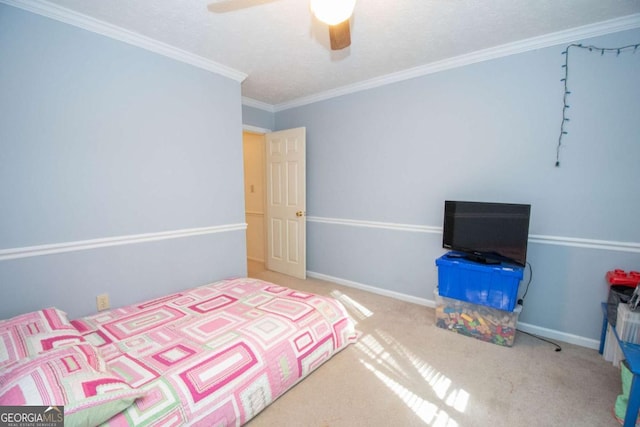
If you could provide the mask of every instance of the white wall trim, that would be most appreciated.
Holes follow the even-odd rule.
[[[242,97],[242,104],[273,113],[356,92],[475,63],[533,50],[640,27],[640,13],[549,34],[474,52],[420,66],[320,93],[275,105],[268,104],[248,97]],[[211,60],[142,35],[43,0],[0,0],[3,3],[127,43],[200,68],[213,72],[240,82],[247,78],[247,74]]]
[[[330,282],[349,287],[362,290],[376,294],[432,308],[436,308],[436,302],[432,300],[413,296],[368,285],[315,272],[307,271],[307,276],[313,278]],[[544,337],[549,339],[553,339],[593,349],[599,349],[599,341],[597,340],[529,324],[518,322],[517,327],[523,331]]]
[[[112,237],[59,243],[26,247],[4,249],[0,250],[0,261],[16,259],[37,256],[54,254],[91,249],[113,246],[124,245],[195,236],[224,232],[242,230],[246,230],[247,224],[244,223],[215,226],[175,230],[170,231],[130,235]]]
[[[307,271],[307,276],[313,278],[334,283],[380,295],[432,308],[435,308],[435,301],[423,298],[413,296],[368,285],[345,279],[343,279],[311,271]]]
[[[545,235],[537,235],[531,234],[529,237],[529,243],[533,243],[564,246],[613,251],[640,253],[640,243],[579,238]],[[438,234],[442,234],[442,227],[407,224],[346,219],[308,216],[306,221],[311,222],[346,226],[363,227],[390,230],[427,233]]]
[[[406,224],[373,221],[332,218],[311,216],[307,216],[307,221],[312,222],[340,225],[359,227],[363,227],[383,229],[391,230],[404,231],[430,233],[442,233],[442,227],[435,227],[422,225]]]
[[[555,330],[517,321],[517,329],[536,335],[553,340],[559,340],[568,343],[573,344],[592,349],[597,350],[599,349],[599,340],[584,337]]]
[[[246,131],[261,134],[271,133],[273,131],[272,130],[255,126],[243,124],[243,130]]]
[[[240,82],[246,80],[247,74],[192,53],[142,35],[71,10],[43,0],[0,0],[0,2],[18,8],[77,27],[121,41],[199,68],[207,70]]]
[[[277,112],[349,94],[443,71],[524,52],[545,48],[607,34],[636,28],[640,27],[640,13],[566,30],[490,48],[431,63],[334,89],[272,106],[275,112]]]
[[[259,109],[272,113],[276,112],[275,111],[274,106],[270,104],[247,97],[242,96],[242,105]]]
[[[625,252],[640,253],[640,243],[631,242],[613,241],[590,239],[542,235],[529,235],[529,243],[538,243],[542,244],[566,246],[602,250],[616,251]]]

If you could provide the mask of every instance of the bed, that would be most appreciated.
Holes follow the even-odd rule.
[[[358,334],[344,307],[332,298],[298,291],[256,279],[239,278],[225,280],[133,305],[70,321],[62,311],[52,308],[30,313],[0,322],[0,405],[64,405],[65,425],[158,426],[196,425],[201,426],[242,425],[335,354],[357,340]]]

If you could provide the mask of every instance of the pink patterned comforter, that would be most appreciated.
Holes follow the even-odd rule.
[[[109,421],[109,426],[140,425],[154,425],[171,426],[188,424],[205,426],[238,425],[245,423],[287,390],[337,352],[356,340],[357,334],[343,306],[334,299],[297,291],[259,280],[243,278],[223,281],[139,304],[86,317],[72,322],[88,341],[98,347],[110,370],[134,387],[144,389],[147,393],[126,410]]]

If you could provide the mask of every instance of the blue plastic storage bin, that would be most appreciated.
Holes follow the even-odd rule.
[[[438,284],[439,294],[443,296],[512,312],[516,306],[518,289],[523,276],[523,268],[509,264],[482,264],[459,257],[448,257],[446,253],[435,261],[438,268]]]

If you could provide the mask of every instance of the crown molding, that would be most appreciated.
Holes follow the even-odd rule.
[[[197,55],[142,35],[59,6],[43,0],[0,0],[0,2],[21,9],[61,22],[99,34],[170,58],[223,76],[239,82],[246,80],[247,74]]]
[[[447,70],[538,49],[545,48],[589,38],[632,29],[640,28],[640,13],[596,23],[506,44],[439,61],[349,85],[305,97],[300,98],[273,106],[274,111],[277,112],[349,94]]]
[[[242,96],[242,105],[259,109],[272,113],[276,112],[275,111],[274,106],[270,104],[260,101],[247,97]]]
[[[640,27],[640,13],[553,33],[470,53],[397,72],[290,101],[274,105],[269,104],[247,97],[242,98],[241,104],[273,113],[322,101],[341,96],[451,69],[502,57],[612,33]],[[0,0],[2,3],[62,22],[127,43],[164,56],[213,72],[240,82],[247,78],[247,74],[197,55],[147,37],[42,0]]]

